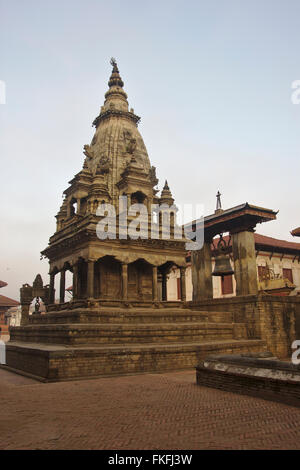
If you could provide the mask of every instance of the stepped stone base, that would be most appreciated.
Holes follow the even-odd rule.
[[[54,310],[44,315],[30,315],[28,324],[10,329],[10,341],[7,345],[6,354],[7,366],[24,373],[33,375],[43,381],[55,381],[111,375],[167,371],[193,368],[209,354],[225,354],[263,351],[266,347],[265,342],[256,338],[248,339],[245,323],[234,323],[232,314],[228,312],[208,312],[192,310],[180,303],[158,303],[156,307],[143,303],[126,308],[119,305],[98,305],[93,308],[71,303],[60,311]]]
[[[131,345],[117,346],[69,347],[67,346],[31,343],[11,342],[7,345],[6,357],[7,365],[19,372],[32,375],[41,380],[47,382],[125,374],[159,372],[193,368],[208,355],[214,353],[220,353],[225,354],[262,351],[266,350],[266,344],[260,340],[228,340],[226,341],[219,341],[196,343]]]

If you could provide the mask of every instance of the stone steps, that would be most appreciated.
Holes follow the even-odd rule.
[[[7,366],[47,381],[68,380],[79,378],[185,369],[194,367],[208,355],[218,353],[223,354],[255,352],[266,350],[266,344],[260,340],[248,340],[245,323],[234,323],[232,314],[225,312],[208,312],[179,307],[175,305],[160,305],[156,308],[143,305],[128,308],[124,307],[109,306],[93,308],[86,308],[76,305],[59,311],[55,310],[43,315],[30,315],[29,324],[9,330],[11,339],[6,348]]]
[[[162,344],[151,343],[142,345],[135,344],[92,346],[84,345],[77,347],[60,345],[17,342],[11,342],[7,344],[6,356],[9,368],[23,374],[33,376],[43,381],[54,381],[69,380],[126,374],[158,372],[193,368],[210,354],[239,354],[249,352],[255,352],[267,350],[265,342],[260,340],[235,340],[224,340],[196,342],[187,342],[172,344],[168,343]]]
[[[126,309],[107,308],[98,310],[86,309],[67,310],[39,315],[29,315],[29,324],[33,325],[56,324],[54,325],[68,323],[68,324],[79,323],[134,323],[166,323],[189,322],[219,322],[224,323],[233,321],[233,315],[229,312],[215,312],[197,311],[189,309],[169,308],[147,309]]]
[[[11,330],[11,341],[20,341],[59,344],[71,344],[75,345],[87,343],[94,344],[106,344],[147,343],[197,342],[215,340],[227,340],[234,339],[237,334],[236,324],[230,323],[194,322],[160,323],[137,323],[133,324],[127,323],[85,324],[60,324],[28,325]],[[239,324],[239,337],[244,336],[241,332],[245,324]]]

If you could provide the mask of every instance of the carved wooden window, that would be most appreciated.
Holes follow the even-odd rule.
[[[222,294],[224,295],[233,293],[233,284],[232,275],[226,275],[222,277],[221,278],[221,286]]]
[[[293,276],[292,269],[284,268],[283,269],[283,278],[288,279],[292,284],[293,282]]]

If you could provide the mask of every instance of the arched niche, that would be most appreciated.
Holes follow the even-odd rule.
[[[176,263],[170,260],[158,266],[158,296],[159,300],[163,301],[167,301],[168,299],[167,286],[168,276],[170,272],[170,271],[174,266],[178,267]]]
[[[132,193],[130,197],[130,200],[131,204],[146,204],[147,198],[147,196],[141,191],[137,191],[133,193]]]
[[[95,298],[112,299],[121,299],[121,263],[112,256],[107,255],[102,257],[95,262],[94,269],[94,294]]]
[[[140,258],[135,261],[129,264],[128,265],[128,299],[132,300],[151,301],[153,297],[152,288],[153,278],[152,265],[143,258]]]
[[[77,212],[77,199],[73,198],[72,198],[69,203],[69,215],[70,217],[74,216]]]

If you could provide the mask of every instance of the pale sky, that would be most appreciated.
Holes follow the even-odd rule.
[[[221,190],[223,209],[247,202],[280,211],[277,220],[257,227],[257,232],[277,238],[295,241],[288,232],[300,224],[299,197],[300,106],[291,103],[292,82],[300,79],[300,0],[184,0],[126,0],[103,1],[99,0],[0,0],[0,79],[6,83],[6,104],[0,104],[1,212],[0,279],[9,283],[0,293],[18,300],[21,285],[27,282],[31,284],[36,274],[40,272],[45,283],[49,282],[47,261],[40,261],[40,251],[45,248],[55,229],[55,216],[61,204],[63,191],[72,177],[81,169],[84,158],[82,151],[84,144],[90,143],[94,130],[91,125],[103,103],[111,68],[109,61],[112,56],[116,57],[130,105],[142,119],[139,126],[152,164],[156,166],[161,188],[166,177],[177,203],[204,203],[206,216],[214,211],[217,190]]]

